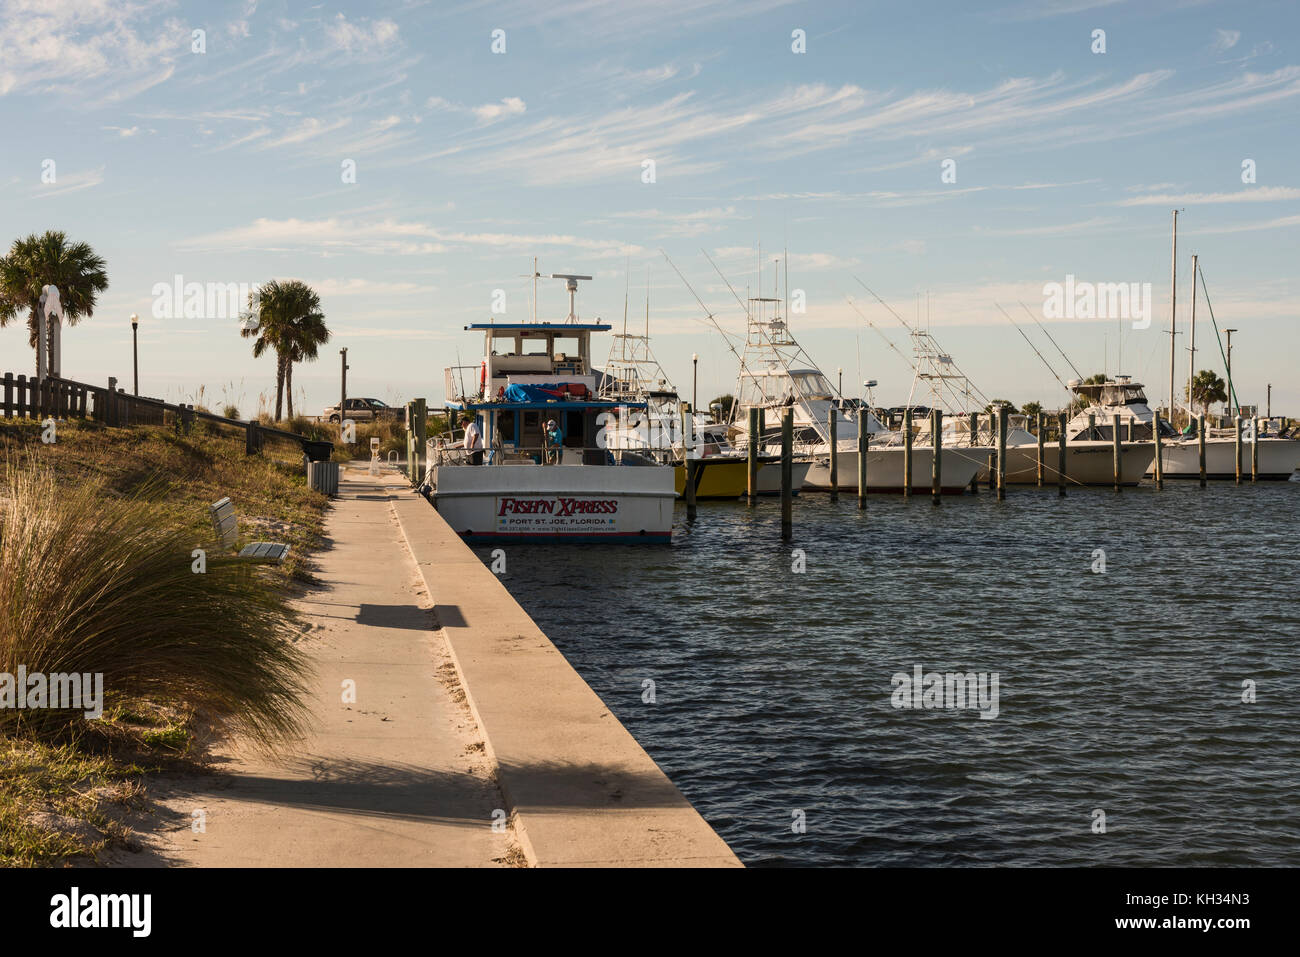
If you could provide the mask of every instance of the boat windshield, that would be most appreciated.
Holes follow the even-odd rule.
[[[791,377],[794,382],[797,393],[806,399],[831,399],[833,395],[832,390],[828,382],[821,373],[813,371],[804,371],[800,372],[792,372]]]

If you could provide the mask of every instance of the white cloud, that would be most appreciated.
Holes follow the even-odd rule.
[[[1270,202],[1300,199],[1300,189],[1289,187],[1272,187],[1261,186],[1246,188],[1238,191],[1221,193],[1148,194],[1123,200],[1115,204],[1121,206],[1174,206],[1253,202]]]
[[[507,97],[495,103],[490,103],[477,106],[468,106],[452,102],[442,97],[435,96],[429,98],[425,104],[426,108],[441,111],[470,114],[476,117],[480,124],[488,124],[505,117],[524,115],[527,108],[524,100],[518,97]]]
[[[471,108],[474,114],[482,123],[490,122],[505,116],[511,116],[522,115],[526,110],[526,103],[518,97],[506,97],[496,104],[486,104],[482,106]]]
[[[104,180],[104,166],[93,169],[79,172],[69,173],[58,172],[54,183],[40,183],[32,191],[35,196],[54,196],[81,191],[101,184]]]
[[[398,25],[390,19],[350,21],[342,13],[338,13],[333,20],[326,25],[325,30],[328,40],[334,49],[362,56],[369,56],[384,52],[397,43],[399,34]]]
[[[348,250],[379,254],[418,255],[440,253],[461,247],[485,247],[507,250],[546,247],[568,248],[598,258],[645,254],[644,247],[617,240],[593,239],[566,234],[528,234],[469,232],[441,228],[429,224],[388,219],[377,221],[348,220],[333,217],[320,220],[258,218],[247,226],[235,227],[192,238],[178,244],[186,250],[237,249],[243,250],[333,252]]]
[[[1241,35],[1240,31],[1220,29],[1216,29],[1216,36],[1213,45],[1213,49],[1217,52],[1222,52],[1235,47],[1240,39]]]

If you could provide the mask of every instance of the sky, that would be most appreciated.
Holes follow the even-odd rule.
[[[248,284],[297,277],[318,290],[333,339],[294,378],[298,408],[313,415],[338,398],[339,348],[348,347],[349,394],[442,402],[445,366],[478,363],[482,343],[466,323],[531,316],[532,271],[593,275],[578,292],[580,318],[644,324],[647,296],[654,353],[687,399],[697,353],[700,401],[734,390],[737,361],[704,310],[733,335],[745,329],[740,298],[773,291],[778,271],[807,303],[789,325],[821,369],[853,396],[873,378],[877,403],[902,404],[914,383],[904,322],[925,325],[984,395],[1057,406],[1073,373],[1020,303],[1039,319],[1079,371],[1133,374],[1154,398],[1168,393],[1172,209],[1179,209],[1176,363],[1179,390],[1186,376],[1192,254],[1197,254],[1219,329],[1233,328],[1233,370],[1241,397],[1299,417],[1300,217],[1300,10],[1294,2],[1115,0],[865,3],[712,0],[345,3],[0,0],[0,251],[20,236],[55,228],[90,244],[107,260],[110,284],[92,315],[63,335],[64,376],[131,387],[131,313],[139,314],[140,393],[254,412],[273,395],[273,360],[253,358],[235,317],[216,307],[188,317],[161,283]],[[1152,322],[1047,315],[1045,286],[1068,278],[1091,283],[1151,283]],[[35,360],[21,322],[0,330],[0,371],[29,372]],[[1223,369],[1202,295],[1197,304],[1197,368]],[[539,318],[562,320],[568,310],[563,281],[539,281]],[[1040,360],[998,307],[1008,310],[1054,370]]]

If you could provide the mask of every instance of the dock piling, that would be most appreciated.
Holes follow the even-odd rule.
[[[1252,424],[1251,437],[1251,480],[1252,484],[1257,483],[1258,471],[1258,456],[1260,419],[1256,417],[1251,420]]]
[[[830,448],[830,499],[833,503],[838,501],[838,429],[837,424],[839,413],[832,403],[829,415],[828,429]]]
[[[857,468],[858,486],[858,509],[865,509],[866,505],[867,483],[867,462],[869,447],[869,431],[868,427],[869,413],[865,408],[858,408],[858,464]]]
[[[979,420],[978,413],[969,413],[969,426],[968,430],[969,446],[973,448],[977,446],[978,442],[978,426]],[[978,485],[979,473],[978,469],[971,479],[970,486],[972,493],[978,493]]]
[[[1239,486],[1242,480],[1242,440],[1243,436],[1242,431],[1242,418],[1239,414],[1235,419],[1235,483]]]
[[[1066,496],[1067,466],[1067,413],[1063,411],[1058,414],[1058,480],[1059,496]]]
[[[998,449],[997,494],[998,500],[1004,500],[1006,489],[1006,460],[1007,420],[1006,407],[1004,406],[999,409],[997,416],[998,422]]]
[[[1113,416],[1113,468],[1114,490],[1118,493],[1122,488],[1122,446],[1120,436],[1121,416],[1116,412]]]
[[[904,411],[904,461],[903,494],[905,498],[910,498],[912,481],[912,463],[913,445],[912,422],[912,410],[909,408]]]
[[[1045,474],[1045,416],[1041,412],[1036,415],[1037,449],[1037,485],[1040,489],[1044,486]]]
[[[1163,451],[1161,430],[1160,432],[1161,417],[1159,411],[1155,411],[1153,415],[1152,426],[1155,455],[1154,464],[1156,489],[1163,489],[1164,485]]]
[[[792,504],[793,490],[792,486],[793,472],[792,464],[793,442],[793,409],[787,408],[783,413],[781,424],[781,510],[782,540],[789,541],[792,536]]]
[[[752,406],[747,410],[748,416],[747,478],[747,497],[748,505],[755,506],[757,498],[758,454],[760,438],[760,421],[761,409]]]
[[[941,482],[942,434],[942,411],[936,408],[931,410],[932,462],[932,474],[931,478],[932,492],[932,502],[936,505],[940,504],[942,487]]]
[[[1198,452],[1200,488],[1207,488],[1206,449],[1206,436],[1207,416],[1203,414],[1198,418]]]

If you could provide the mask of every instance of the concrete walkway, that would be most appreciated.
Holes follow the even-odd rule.
[[[230,750],[220,751],[217,775],[160,781],[149,790],[171,814],[170,825],[146,844],[147,854],[128,854],[112,863],[215,866],[496,866],[525,863],[512,831],[493,827],[494,813],[504,819],[504,801],[492,778],[482,736],[468,707],[431,611],[431,603],[395,517],[393,501],[412,494],[400,474],[386,470],[376,479],[354,462],[341,475],[340,494],[325,526],[334,546],[316,556],[319,586],[297,603],[311,627],[303,639],[316,667],[312,731],[290,756],[275,760]],[[355,682],[355,703],[343,702],[345,681]],[[196,809],[204,812],[204,832],[191,828]]]
[[[738,859],[512,597],[500,581],[423,498],[411,491],[399,494],[393,508],[435,604],[435,611],[502,790],[513,814],[514,827],[529,862],[537,866],[741,866]],[[527,545],[502,543],[508,559],[526,561]],[[613,609],[593,608],[593,621],[617,613]],[[574,562],[582,562],[581,546],[574,546]]]

